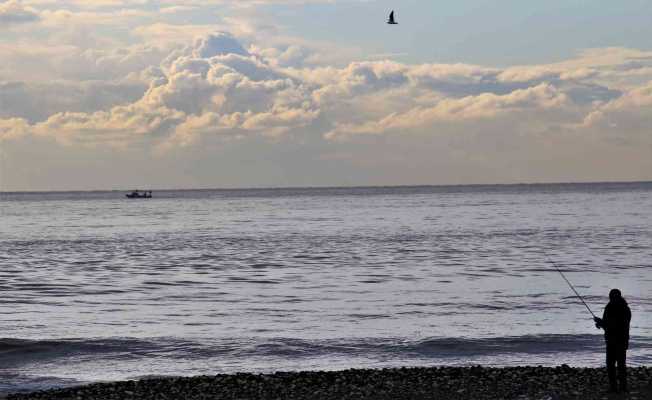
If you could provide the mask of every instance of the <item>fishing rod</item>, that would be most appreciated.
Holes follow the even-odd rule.
[[[582,297],[571,283],[564,274],[554,261],[551,260],[546,253],[542,250],[542,252],[544,255],[566,282],[568,285],[576,295],[581,301],[593,317],[594,318],[596,318],[596,316],[591,310],[587,304]]]

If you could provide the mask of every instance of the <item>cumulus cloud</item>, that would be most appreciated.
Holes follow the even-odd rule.
[[[307,125],[318,116],[319,110],[312,104],[309,91],[301,83],[247,52],[234,37],[226,33],[214,33],[198,39],[193,47],[179,53],[176,58],[164,61],[160,67],[151,67],[143,71],[135,82],[129,81],[137,92],[143,81],[149,80],[149,86],[136,101],[92,112],[78,112],[68,104],[68,110],[54,113],[42,119],[43,107],[28,107],[28,101],[37,97],[28,93],[39,90],[20,83],[7,83],[0,87],[0,92],[10,107],[5,108],[4,117],[21,115],[21,131],[25,131],[24,120],[38,120],[27,128],[37,135],[51,135],[64,143],[104,143],[117,144],[143,140],[144,135],[153,140],[182,144],[192,143],[199,133],[207,133],[239,135],[248,132],[258,132],[264,135],[277,136],[294,128]],[[18,120],[8,118],[2,121],[6,126]],[[87,103],[78,93],[77,104]],[[65,101],[60,97],[59,106],[65,106]],[[127,96],[123,86],[121,93]]]
[[[125,106],[117,106],[108,111],[99,111],[92,113],[77,113],[67,112],[55,114],[45,121],[32,126],[32,130],[35,134],[43,136],[53,136],[62,143],[67,144],[77,143],[91,145],[106,143],[118,147],[124,146],[139,140],[145,135],[163,134],[173,126],[184,120],[183,112],[141,102]]]
[[[59,97],[34,101],[47,87],[6,81],[0,88],[5,104],[2,115],[5,127],[12,118],[20,118],[20,131],[30,130],[41,135],[53,135],[65,143],[84,142],[112,143],[150,140],[159,148],[193,144],[206,135],[240,137],[253,133],[274,138],[300,128],[329,140],[349,140],[358,135],[425,133],[437,131],[443,125],[481,123],[488,120],[526,118],[535,125],[589,127],[605,115],[615,113],[617,108],[647,107],[644,88],[626,92],[595,82],[603,74],[628,74],[638,68],[617,68],[641,53],[616,52],[610,48],[610,58],[600,54],[595,66],[586,60],[592,53],[581,54],[579,61],[548,65],[511,67],[502,69],[462,64],[431,64],[411,65],[388,61],[353,62],[342,68],[301,65],[301,49],[287,47],[277,50],[246,49],[237,38],[225,31],[200,35],[191,46],[175,46],[167,49],[138,44],[121,50],[87,50],[77,56],[89,63],[90,76],[111,78],[105,81],[87,81],[71,88],[57,89]],[[89,101],[88,92],[97,92],[104,101]],[[127,76],[118,80],[116,70]]]
[[[416,128],[427,129],[440,122],[461,122],[492,118],[496,118],[507,113],[515,114],[525,110],[542,110],[561,107],[567,103],[568,97],[552,86],[545,84],[540,85],[526,89],[519,89],[505,95],[486,93],[475,96],[469,96],[458,99],[443,99],[431,107],[417,107],[402,113],[393,113],[377,121],[371,121],[360,124],[340,124],[333,130],[326,134],[326,138],[335,139],[356,134],[380,134],[390,131],[404,132]]]
[[[52,48],[45,45],[0,43],[0,56],[7,56],[6,68],[0,67],[0,141],[17,144],[32,138],[47,139],[71,148],[115,148],[156,153],[160,157],[187,149],[199,149],[207,143],[246,143],[258,139],[257,146],[294,146],[308,142],[315,153],[305,155],[312,162],[337,163],[372,169],[404,165],[425,168],[429,152],[435,144],[447,149],[444,159],[451,165],[462,162],[474,165],[500,164],[507,153],[515,165],[592,146],[601,155],[617,144],[626,158],[640,153],[641,144],[649,145],[652,110],[652,53],[629,49],[588,50],[571,59],[550,65],[513,66],[502,68],[463,64],[409,64],[386,60],[350,62],[341,66],[322,61],[319,49],[295,43],[259,44],[255,35],[245,34],[243,38],[207,25],[182,25],[155,23],[124,30],[139,43],[85,47],[79,43]],[[48,70],[38,79],[24,79],[18,66],[23,64]],[[406,147],[414,157],[404,157],[393,149]],[[50,10],[50,23],[63,16]],[[28,75],[34,73],[26,67],[21,71]]]
[[[197,40],[194,47],[193,56],[200,58],[210,58],[216,56],[232,54],[238,55],[246,57],[250,55],[242,46],[239,41],[235,39],[232,35],[222,32],[210,34]]]
[[[628,91],[618,98],[600,105],[591,110],[579,124],[574,125],[575,129],[581,132],[590,132],[594,135],[604,137],[610,142],[622,145],[647,145],[652,151],[652,80],[645,85]]]

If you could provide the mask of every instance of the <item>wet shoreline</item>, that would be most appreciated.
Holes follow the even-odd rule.
[[[272,374],[255,374],[245,373],[226,375],[187,377],[171,377],[107,383],[100,383],[77,387],[8,395],[6,400],[51,399],[132,399],[136,400],[163,399],[330,399],[461,399],[548,399],[552,400],[581,399],[650,399],[652,395],[652,367],[635,367],[629,369],[630,392],[628,396],[606,394],[607,381],[605,368],[573,368],[563,365],[558,367],[524,367],[490,368],[478,366],[468,367],[395,368],[387,369],[354,369],[339,371],[279,372]]]

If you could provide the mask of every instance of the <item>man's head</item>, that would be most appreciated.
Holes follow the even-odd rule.
[[[610,301],[616,301],[622,298],[622,295],[619,289],[612,289],[609,294]]]

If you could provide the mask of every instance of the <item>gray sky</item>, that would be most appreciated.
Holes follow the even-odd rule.
[[[572,181],[652,180],[652,40],[652,2],[637,0],[623,2],[564,0],[542,2],[465,0],[455,2],[322,0],[226,0],[162,1],[0,0],[0,190],[44,190],[283,186],[492,183]],[[390,9],[395,9],[399,25],[384,24]]]

